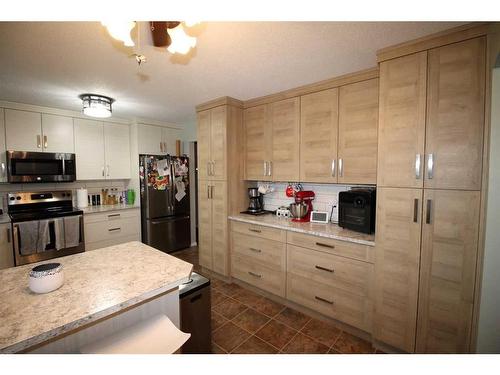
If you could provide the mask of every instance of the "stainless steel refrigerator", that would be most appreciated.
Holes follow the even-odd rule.
[[[142,242],[167,253],[175,251],[189,247],[191,243],[190,226],[189,168],[189,159],[185,157],[177,157],[153,155],[140,155],[139,161],[142,237]]]

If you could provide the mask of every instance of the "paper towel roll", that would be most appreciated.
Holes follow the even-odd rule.
[[[83,188],[77,190],[77,207],[80,208],[84,208],[88,206],[88,194],[87,189],[83,189]]]

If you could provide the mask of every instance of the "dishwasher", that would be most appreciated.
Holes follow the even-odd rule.
[[[179,287],[180,309],[181,330],[192,335],[181,348],[181,352],[187,354],[202,353],[207,354],[211,353],[211,307],[210,280],[192,271],[190,280]]]

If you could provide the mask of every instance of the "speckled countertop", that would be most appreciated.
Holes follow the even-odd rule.
[[[357,232],[342,228],[336,224],[310,223],[293,222],[291,219],[285,218],[280,218],[272,214],[269,214],[257,216],[245,214],[240,214],[227,217],[231,220],[253,224],[266,226],[296,232],[314,235],[321,237],[329,238],[372,246],[375,246],[375,236]]]
[[[192,269],[192,265],[139,242],[127,243],[41,262],[44,263],[57,261],[63,264],[65,279],[64,285],[56,291],[46,294],[33,294],[28,287],[28,273],[36,264],[21,266],[0,271],[0,353],[11,353],[18,352],[117,312],[150,298],[177,287],[188,280]]]
[[[133,205],[122,204],[119,204],[115,205],[105,205],[89,206],[85,208],[82,208],[84,214],[100,213],[103,212],[114,211],[119,210],[140,208],[139,206]]]

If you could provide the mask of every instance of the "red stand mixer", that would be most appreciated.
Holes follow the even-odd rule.
[[[310,220],[311,213],[313,210],[312,202],[315,197],[315,193],[312,191],[299,191],[295,193],[295,204],[290,204],[290,211],[294,217],[291,221],[298,222],[309,222]]]

